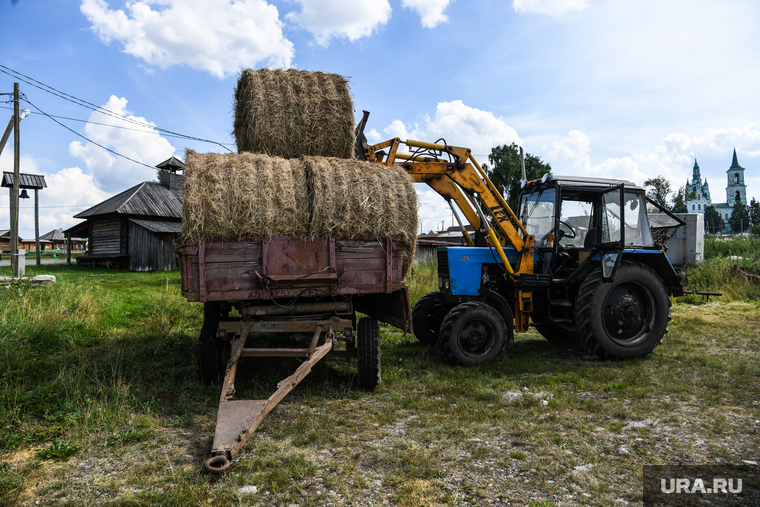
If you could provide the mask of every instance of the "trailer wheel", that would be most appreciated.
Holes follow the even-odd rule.
[[[443,352],[452,363],[457,365],[470,366],[493,362],[500,358],[504,352],[508,338],[508,331],[506,323],[498,311],[486,303],[475,301],[469,301],[454,307],[444,318],[440,331],[440,345]]]
[[[357,352],[357,374],[359,386],[368,390],[374,390],[381,382],[380,349],[380,331],[378,321],[370,317],[364,317],[359,320],[357,332],[358,336],[357,339],[358,343]]]
[[[441,300],[442,292],[432,292],[421,297],[416,303],[412,311],[412,322],[414,335],[420,342],[426,345],[434,345],[438,343],[439,332],[441,324],[445,315],[445,309]]]
[[[225,341],[216,337],[221,317],[221,304],[210,302],[203,305],[204,320],[198,340],[196,350],[196,362],[200,380],[207,385],[218,383],[225,373],[226,367],[224,357]]]
[[[601,269],[594,270],[581,285],[576,300],[575,316],[581,338],[589,350],[604,360],[621,360],[642,357],[652,352],[662,341],[663,336],[667,332],[670,319],[670,301],[667,290],[661,278],[650,267],[634,262],[622,261],[613,281],[609,283],[603,283]]]

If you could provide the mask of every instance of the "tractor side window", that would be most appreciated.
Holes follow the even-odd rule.
[[[634,193],[625,193],[626,205],[624,216],[625,222],[625,243],[628,245],[645,246],[649,246],[653,245],[653,240],[646,213],[646,208],[645,203],[642,197]]]
[[[584,248],[586,237],[593,225],[593,211],[594,205],[593,201],[587,201],[581,198],[574,197],[566,197],[563,195],[558,236],[560,246],[567,248]],[[596,244],[596,237],[589,240]]]
[[[536,191],[530,194],[523,195],[520,204],[520,219],[529,234],[535,236],[535,245],[539,247],[544,247],[549,246],[548,242],[549,236],[553,234],[554,222],[554,214],[556,198],[556,190],[552,188],[540,191]]]
[[[605,243],[620,241],[621,225],[621,220],[620,193],[617,191],[611,191],[603,194],[602,225],[602,242]]]

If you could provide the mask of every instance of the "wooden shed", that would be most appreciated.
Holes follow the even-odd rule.
[[[181,231],[182,204],[184,177],[175,172],[184,168],[184,163],[173,157],[157,166],[161,171],[161,182],[144,182],[74,216],[87,220],[65,231],[67,237],[83,236],[88,238],[88,251],[76,261],[80,265],[112,267],[137,271],[168,270],[178,268],[173,248],[175,242]]]

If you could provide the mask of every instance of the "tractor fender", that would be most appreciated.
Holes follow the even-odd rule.
[[[665,286],[672,296],[678,297],[683,295],[683,288],[680,279],[665,253],[660,250],[634,249],[624,249],[621,260],[633,261],[649,267],[662,279]],[[601,253],[597,252],[580,266],[566,281],[566,283],[575,283],[585,280],[587,276],[597,268],[601,259]]]
[[[624,250],[623,260],[634,261],[651,268],[662,279],[665,286],[672,296],[678,297],[683,295],[683,288],[680,280],[674,268],[670,262],[665,252],[658,250]]]
[[[482,288],[478,291],[481,296],[480,301],[485,303],[497,310],[503,318],[507,328],[507,343],[511,343],[514,339],[514,318],[512,310],[507,300],[499,294],[486,288]]]

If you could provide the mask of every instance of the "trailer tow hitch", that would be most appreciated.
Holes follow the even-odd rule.
[[[205,473],[221,474],[228,470],[232,461],[246,444],[268,413],[309,373],[314,365],[328,354],[336,343],[333,327],[337,323],[331,320],[317,323],[313,338],[306,359],[292,375],[278,383],[277,390],[266,400],[231,400],[235,392],[234,383],[238,363],[240,358],[246,355],[244,347],[247,338],[251,331],[251,326],[244,326],[240,333],[233,340],[231,346],[231,356],[227,365],[218,412],[214,439],[211,452],[212,456],[205,461],[202,468]],[[317,347],[320,335],[327,328],[324,344]]]

